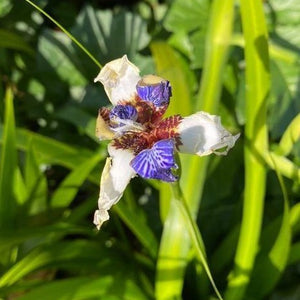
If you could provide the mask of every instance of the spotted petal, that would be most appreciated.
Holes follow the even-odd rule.
[[[113,105],[117,105],[121,100],[126,100],[128,101],[133,98],[136,94],[136,85],[140,78],[139,73],[139,69],[133,64],[129,60],[125,54],[123,57],[112,61],[108,63],[103,67],[98,75],[95,79],[94,82],[100,81],[103,85],[107,95]]]
[[[172,173],[172,168],[178,168],[175,162],[174,155],[174,141],[171,139],[157,141],[152,148],[141,151],[132,161],[131,164],[132,167],[141,177],[146,178],[158,179],[169,182],[174,182],[179,178]]]
[[[94,215],[94,223],[99,230],[103,223],[109,219],[108,211],[112,205],[116,204],[121,198],[126,187],[130,181],[132,177],[136,174],[134,170],[130,165],[130,161],[135,157],[130,151],[121,149],[117,149],[110,144],[108,150],[110,157],[106,161],[104,169],[102,173],[100,184],[100,192],[98,202],[98,208]]]
[[[203,112],[199,112],[192,115],[182,119],[181,123],[178,126],[178,131],[180,139],[182,144],[178,146],[178,150],[183,153],[189,153],[196,154],[200,156],[208,155],[212,153],[220,155],[226,155],[227,153],[234,145],[240,134],[234,136],[224,128],[221,124],[220,117]]]

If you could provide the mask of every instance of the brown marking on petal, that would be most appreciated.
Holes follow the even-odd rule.
[[[109,114],[111,109],[110,109],[106,107],[103,107],[99,109],[99,113],[101,117],[102,117],[105,122],[108,122],[109,120]]]
[[[113,146],[117,148],[118,149],[125,149],[132,150],[135,155],[136,155],[143,150],[149,148],[151,144],[149,140],[149,133],[145,132],[138,132],[140,133],[132,132],[128,132],[121,136],[121,137],[114,139],[113,144]]]
[[[101,113],[101,109],[100,108],[98,115],[96,123],[95,133],[96,137],[100,139],[101,140],[110,140],[114,138],[115,137],[115,133],[109,128],[107,121],[103,118]],[[105,117],[105,114],[104,115]]]
[[[182,144],[180,138],[180,136],[178,130],[178,126],[182,120],[183,118],[179,115],[173,115],[159,122],[156,127],[152,130],[151,134],[154,138],[156,141],[165,139],[174,138],[176,143],[176,147],[177,147]]]
[[[142,123],[140,124],[146,125],[151,123],[152,116],[154,112],[154,108],[152,103],[151,102],[143,101],[138,101],[137,103],[136,101],[135,108],[137,109],[138,115],[137,122]]]
[[[151,124],[156,125],[162,120],[162,118],[168,107],[168,104],[166,104],[164,105],[159,107],[155,107],[155,110],[152,116],[151,120]]]

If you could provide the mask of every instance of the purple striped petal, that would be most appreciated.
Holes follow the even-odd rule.
[[[125,120],[134,120],[134,122],[137,118],[138,113],[134,106],[130,105],[115,105],[111,110],[109,114],[109,118],[112,119],[117,118]]]
[[[145,101],[149,101],[151,102],[157,107],[163,106],[169,103],[170,97],[172,96],[171,87],[169,81],[165,80],[164,79],[157,76],[151,75],[147,75],[142,78],[137,84],[137,92],[140,98]]]
[[[141,177],[150,179],[157,179],[169,182],[173,182],[178,180],[178,176],[175,176],[172,172],[172,168],[178,168],[174,158],[174,142],[171,138],[166,140],[162,140],[155,143],[151,149],[147,149],[140,152],[131,162],[132,167]]]

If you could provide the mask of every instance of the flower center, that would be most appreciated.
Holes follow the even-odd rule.
[[[116,105],[110,112],[109,114],[110,126],[113,131],[121,133],[121,134],[127,131],[139,132],[144,130],[144,129],[143,125],[137,122],[136,122],[138,115],[138,113],[135,107],[131,105]]]

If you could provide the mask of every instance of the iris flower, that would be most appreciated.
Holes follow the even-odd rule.
[[[153,75],[140,76],[138,68],[128,60],[126,54],[123,57],[112,61],[106,64],[95,79],[95,82],[100,81],[103,85],[106,93],[112,105],[111,108],[104,107],[99,110],[96,128],[96,136],[101,140],[111,140],[108,146],[109,156],[106,161],[100,181],[100,192],[98,202],[98,208],[94,215],[94,223],[99,230],[103,223],[109,219],[108,210],[120,200],[126,187],[132,178],[138,175],[144,178],[161,180],[167,182],[173,182],[178,180],[176,173],[177,166],[174,155],[176,151],[204,156],[213,153],[224,156],[234,145],[239,135],[234,136],[221,126],[220,117],[203,112],[198,112],[187,117],[183,117],[179,115],[163,118],[164,114],[168,107],[172,91],[170,82],[160,77]]]

